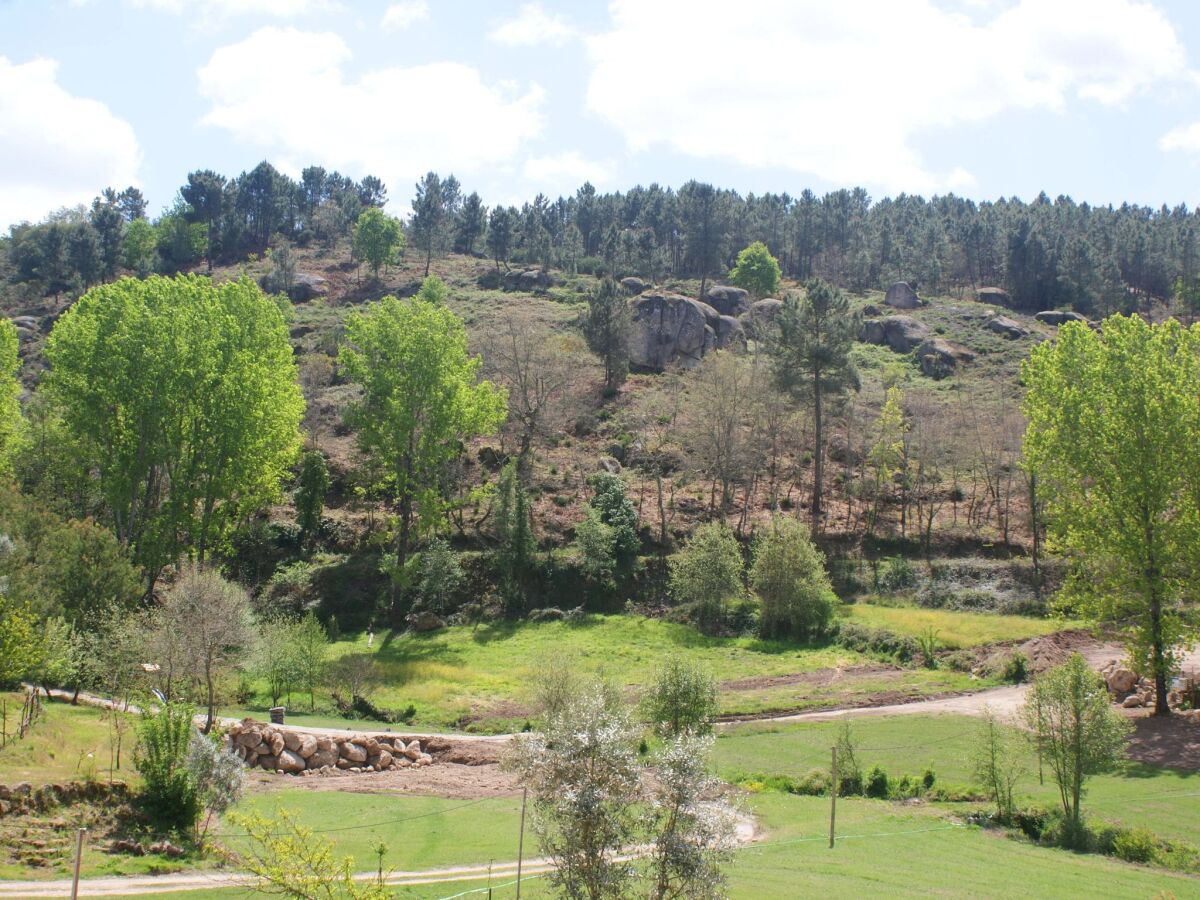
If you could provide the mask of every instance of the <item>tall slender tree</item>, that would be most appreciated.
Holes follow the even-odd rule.
[[[781,387],[803,402],[811,404],[814,424],[813,491],[811,506],[811,529],[814,539],[820,532],[823,508],[825,416],[829,405],[859,385],[856,371],[850,358],[850,352],[859,330],[858,316],[851,311],[848,299],[842,292],[820,278],[808,282],[803,296],[790,295],[785,301],[778,320],[779,326],[771,347],[777,381]]]

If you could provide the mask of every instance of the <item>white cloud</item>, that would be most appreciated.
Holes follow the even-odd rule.
[[[578,32],[563,16],[547,14],[538,3],[527,3],[522,5],[516,18],[503,23],[487,35],[491,41],[511,46],[560,45],[577,36]]]
[[[341,8],[341,4],[335,0],[122,0],[125,6],[135,9],[145,9],[178,15],[189,14],[197,17],[198,23],[205,24],[242,16],[261,16],[285,19],[295,18],[313,13],[334,11]],[[69,0],[72,6],[90,5],[96,0]]]
[[[586,159],[577,151],[567,151],[555,155],[532,157],[525,160],[522,169],[522,175],[536,190],[552,195],[559,193],[571,193],[585,182],[591,182],[594,186],[601,187],[612,184],[616,174],[616,166],[610,161],[599,161]]]
[[[415,23],[429,18],[429,7],[426,0],[400,0],[388,7],[384,13],[381,22],[381,27],[386,31],[397,31],[402,30]]]
[[[265,27],[240,42],[217,49],[198,73],[201,94],[212,103],[202,122],[226,130],[236,138],[263,151],[280,167],[295,173],[309,162],[339,168],[357,176],[372,172],[389,183],[394,194],[406,193],[412,181],[428,170],[469,175],[515,158],[525,142],[541,133],[544,92],[535,83],[520,92],[515,86],[485,83],[475,68],[452,62],[374,69],[351,79],[342,70],[353,54],[337,34],[305,32],[290,28]]]
[[[136,183],[142,155],[134,132],[129,123],[114,115],[103,102],[74,96],[57,83],[57,62],[45,58],[17,65],[0,55],[0,228],[24,219],[35,220],[60,207],[89,202],[104,186],[122,187]]]
[[[1159,139],[1159,148],[1164,151],[1179,151],[1193,153],[1200,153],[1200,122],[1195,122],[1190,124],[1177,127],[1169,131]]]
[[[939,7],[931,0],[880,0],[835,4],[817,0],[744,0],[733,15],[724,0],[693,0],[684,16],[670,0],[611,0],[611,29],[586,40],[593,67],[586,96],[589,109],[618,129],[635,152],[664,144],[683,154],[808,173],[836,183],[867,183],[887,189],[927,192],[968,185],[971,175],[963,170],[931,172],[917,149],[917,139],[938,129],[986,121],[1005,111],[1028,109],[1061,110],[1078,100],[1118,106],[1162,81],[1187,78],[1185,54],[1175,29],[1155,7],[1135,0],[1021,0],[998,13],[973,16]],[[704,48],[686,56],[662,51],[664,34],[675,48]]]

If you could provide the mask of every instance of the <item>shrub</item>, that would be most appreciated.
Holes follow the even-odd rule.
[[[725,619],[726,603],[735,599],[742,593],[742,557],[740,548],[729,526],[721,522],[713,522],[699,526],[683,548],[670,558],[671,593],[678,602],[695,606],[702,629],[711,629]]]
[[[917,582],[916,574],[908,560],[902,557],[891,557],[883,560],[877,570],[876,590],[887,592],[896,592],[912,588]]]
[[[706,734],[712,731],[712,721],[717,709],[717,690],[713,677],[702,667],[675,655],[667,659],[656,674],[654,682],[644,701],[645,714],[659,735],[665,737],[683,734]]]
[[[836,636],[837,643],[848,649],[860,652],[888,656],[902,663],[911,662],[920,652],[919,644],[913,639],[884,629],[874,629],[853,623],[843,622],[838,625]]]
[[[158,825],[168,829],[191,830],[195,825],[201,811],[195,782],[187,766],[187,761],[191,737],[195,730],[192,722],[194,711],[189,705],[166,703],[153,713],[144,713],[138,727],[139,742],[135,754],[135,767],[144,780],[139,803],[147,816]]]
[[[863,786],[863,790],[866,796],[878,799],[886,799],[889,795],[889,778],[885,770],[875,764],[868,772]]]
[[[927,791],[933,788],[936,780],[936,775],[934,770],[932,767],[928,767],[924,772],[921,780],[922,788]]]
[[[796,519],[776,517],[768,530],[756,544],[751,572],[751,583],[761,599],[760,632],[764,638],[809,639],[820,636],[828,630],[837,602],[824,566],[824,556],[812,543],[806,527]]]
[[[799,795],[820,796],[828,793],[831,785],[830,775],[828,771],[815,767],[795,782],[791,792]]]
[[[1127,862],[1145,864],[1154,862],[1158,855],[1158,841],[1154,834],[1143,828],[1117,831],[1111,842],[1111,854]]]
[[[1015,651],[1005,660],[1001,674],[1003,680],[1015,684],[1023,683],[1027,680],[1029,672],[1029,662],[1027,657],[1019,651]]]

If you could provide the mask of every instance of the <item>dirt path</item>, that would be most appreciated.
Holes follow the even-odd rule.
[[[251,874],[227,872],[191,872],[148,876],[113,876],[84,879],[80,881],[79,896],[127,896],[240,887],[255,888],[257,881]],[[510,883],[516,878],[517,868],[516,860],[485,865],[451,867],[411,871],[390,872],[384,879],[389,886],[414,886],[490,879],[490,883]],[[52,881],[0,881],[0,898],[33,898],[70,896],[71,884],[68,880]],[[738,814],[734,840],[739,844],[746,844],[761,839],[761,832],[752,816]],[[522,879],[539,877],[553,870],[553,862],[544,856],[523,861]],[[355,874],[355,880],[364,882],[373,880],[376,876],[373,871]],[[631,848],[625,860],[643,854],[644,848]]]

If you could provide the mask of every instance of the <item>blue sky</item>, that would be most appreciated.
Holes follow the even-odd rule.
[[[351,175],[377,174],[389,185],[394,212],[405,213],[414,181],[426,170],[452,173],[491,204],[570,192],[586,179],[606,190],[653,182],[676,186],[694,176],[746,192],[818,190],[863,184],[873,196],[949,191],[977,198],[1066,194],[1094,203],[1200,203],[1200,2],[1125,0],[616,0],[612,3],[430,0],[0,0],[0,226],[88,200],[105,185],[139,184],[155,212],[169,204],[188,171],[202,167],[235,174],[266,158],[293,175],[312,161]]]

